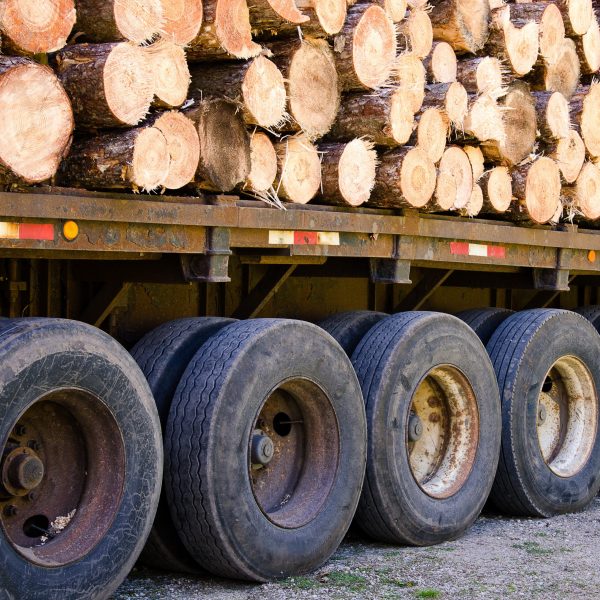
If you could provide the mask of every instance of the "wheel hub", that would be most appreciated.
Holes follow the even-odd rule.
[[[40,485],[43,479],[45,471],[44,465],[33,449],[22,447],[18,447],[9,453],[2,464],[1,473],[1,480],[3,491],[9,496],[25,496]]]
[[[275,450],[273,442],[270,437],[260,430],[255,430],[252,438],[251,447],[251,462],[254,464],[259,464],[265,466],[271,461],[274,455],[274,450]]]
[[[409,441],[413,442],[418,441],[421,437],[423,433],[423,425],[421,420],[419,416],[415,414],[411,414],[409,418],[408,429],[408,437]]]

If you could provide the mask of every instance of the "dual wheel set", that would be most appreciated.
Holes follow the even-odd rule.
[[[375,541],[426,546],[459,537],[476,519],[488,497],[499,510],[516,515],[547,516],[583,509],[600,489],[600,406],[600,337],[592,323],[600,320],[600,310],[586,309],[586,317],[564,310],[509,311],[484,309],[452,316],[428,311],[388,315],[370,312],[344,313],[327,319],[318,326],[296,320],[200,318],[171,321],[150,332],[128,353],[105,333],[80,323],[56,319],[0,320],[0,598],[107,598],[119,586],[142,551],[141,562],[160,568],[260,581],[307,572],[323,564],[337,548],[352,521]]]

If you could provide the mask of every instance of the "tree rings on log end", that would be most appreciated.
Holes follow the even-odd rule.
[[[429,55],[432,49],[433,43],[433,34],[431,20],[428,13],[425,10],[418,9],[411,10],[407,19],[398,25],[399,32],[398,33],[401,47],[408,43],[408,51],[420,59],[423,59]]]
[[[410,101],[410,107],[413,114],[417,113],[421,107],[425,96],[426,72],[421,60],[415,56],[410,54],[402,54],[396,60],[394,72],[394,79],[398,88],[406,92]]]
[[[481,150],[478,146],[464,146],[463,149],[467,155],[471,164],[472,169],[473,179],[475,182],[479,181],[485,170],[484,165],[484,158],[483,154]]]
[[[590,156],[595,159],[600,158],[600,84],[594,82],[589,88],[583,100],[583,108],[580,119],[580,130],[581,136],[584,141],[586,148]]]
[[[497,166],[488,171],[482,176],[481,183],[484,199],[484,206],[487,211],[495,213],[504,213],[509,209],[512,199],[512,179],[507,167]]]
[[[430,78],[432,83],[450,83],[456,81],[457,77],[457,62],[456,55],[452,47],[446,42],[437,42],[434,46],[428,61]]]
[[[524,202],[527,216],[536,223],[543,224],[552,220],[555,216],[560,205],[561,184],[559,167],[553,160],[547,157],[541,157],[532,164],[528,166],[525,185],[525,196],[520,198],[519,191],[515,189],[515,196]]]
[[[572,35],[584,35],[588,30],[591,24],[594,14],[592,0],[560,0],[560,4],[566,8],[566,24],[567,32]]]
[[[573,208],[582,214],[585,219],[592,220],[600,219],[600,170],[597,166],[590,162],[586,162],[583,167],[577,179],[574,190],[574,199]]]
[[[594,17],[591,25],[587,32],[582,37],[576,41],[577,49],[580,60],[582,72],[586,74],[596,73],[600,68],[600,26],[597,19]]]
[[[245,108],[250,114],[253,121],[263,127],[270,128],[281,126],[287,117],[286,109],[287,101],[286,89],[283,76],[275,64],[264,56],[259,56],[253,60],[246,72],[242,84],[242,91]]]
[[[438,171],[438,185],[436,189],[436,201],[441,210],[462,209],[468,204],[473,188],[473,180],[471,164],[467,155],[462,149],[456,146],[451,146],[445,150],[440,161]]]
[[[481,186],[474,182],[471,194],[466,206],[460,210],[461,215],[470,217],[474,217],[478,215],[481,211],[483,206],[483,194]]]
[[[546,60],[550,62],[556,61],[558,58],[560,47],[565,36],[565,28],[562,15],[556,4],[549,3],[545,9],[540,20],[539,37],[539,50],[542,57]]]
[[[375,183],[377,156],[372,144],[362,139],[355,139],[345,145],[338,164],[338,182],[340,194],[350,206],[359,206],[368,200]]]
[[[435,108],[428,108],[421,114],[417,128],[417,146],[423,149],[432,161],[436,163],[440,160],[444,152],[448,131],[449,124],[448,119],[444,113],[439,109]]]
[[[161,35],[165,38],[180,46],[184,46],[191,42],[199,34],[203,19],[203,3],[199,0],[161,0],[164,19]]]
[[[245,183],[245,187],[251,191],[260,194],[267,193],[272,186],[276,178],[278,165],[276,151],[269,137],[264,132],[256,131],[251,135],[250,144],[250,159],[251,165],[250,172]]]
[[[576,90],[579,82],[580,72],[580,63],[574,41],[566,37],[559,47],[556,60],[545,65],[544,72],[544,86],[547,91],[560,91],[568,100],[572,97]]]
[[[180,46],[168,40],[160,40],[149,46],[143,47],[151,67],[154,77],[154,90],[155,100],[158,105],[170,108],[179,107],[184,103],[188,95],[190,80],[190,75],[184,49]]]
[[[410,148],[404,157],[401,168],[400,177],[400,188],[402,195],[408,204],[415,208],[420,208],[425,207],[432,197],[436,186],[436,170],[433,162],[423,150],[419,148]]]
[[[406,14],[407,6],[407,0],[383,0],[382,5],[386,13],[391,19],[395,23],[401,22],[405,18]]]
[[[112,0],[111,4],[113,5],[115,26],[122,36],[122,38],[140,44],[152,39],[161,31],[164,23],[163,14],[163,9],[161,0]],[[81,7],[78,5],[78,12]],[[93,20],[93,13],[90,18]]]
[[[129,178],[133,185],[143,190],[148,191],[156,189],[165,183],[170,173],[170,158],[167,140],[161,131],[153,126],[141,129],[135,141],[132,164],[129,168],[130,173]]]
[[[305,23],[310,20],[310,17],[302,13],[297,6],[295,0],[268,0],[268,4],[277,14],[290,23],[299,24]]]
[[[312,0],[311,4],[314,8],[321,27],[328,35],[334,35],[340,32],[346,19],[347,9],[347,4],[346,0]],[[303,9],[302,4],[300,3],[298,8]]]
[[[583,166],[585,159],[585,146],[578,132],[571,130],[567,137],[559,139],[550,157],[555,160],[560,170],[563,180],[569,184],[575,182]]]
[[[321,183],[321,164],[319,154],[316,147],[311,143],[307,136],[302,134],[289,137],[276,145],[279,165],[279,180],[276,190],[278,196],[292,202],[300,204],[306,204],[317,194]]]
[[[252,36],[249,11],[246,0],[216,0],[215,28],[216,36],[224,49],[233,56],[240,59],[248,59],[258,56],[262,50],[261,46],[252,40]]]

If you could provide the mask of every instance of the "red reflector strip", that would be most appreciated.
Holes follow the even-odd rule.
[[[478,256],[492,258],[505,258],[506,254],[506,250],[505,247],[499,246],[495,246],[484,244],[477,244],[466,242],[450,242],[450,246],[451,254],[456,255]]]
[[[316,245],[318,242],[318,236],[317,232],[294,231],[294,245]]]
[[[43,240],[54,241],[54,226],[51,224],[39,224],[21,223],[19,226],[19,239],[24,240]]]

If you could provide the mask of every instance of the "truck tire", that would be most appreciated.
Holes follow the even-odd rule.
[[[505,320],[492,337],[488,345],[488,350],[497,375],[502,401],[502,447],[498,469],[491,496],[495,505],[508,514],[544,517],[581,510],[589,504],[600,488],[600,438],[598,431],[600,412],[597,392],[600,388],[600,336],[588,321],[571,311],[548,309],[534,309],[517,313]]]
[[[578,313],[592,323],[596,330],[600,331],[600,305],[592,305],[588,306],[575,308],[573,312]]]
[[[512,310],[503,308],[489,307],[490,308],[470,309],[458,312],[455,316],[465,322],[478,336],[484,345],[486,345],[494,332],[504,320],[514,313]]]
[[[318,323],[319,326],[330,334],[342,347],[348,356],[351,356],[363,336],[377,323],[390,315],[382,312],[370,311],[364,311],[351,311],[335,314]]]
[[[155,400],[162,428],[165,428],[174,392],[189,362],[201,345],[207,341],[210,337],[236,320],[217,317],[202,317],[179,319],[165,323],[149,332],[132,348],[131,353],[146,377]],[[170,513],[166,497],[163,489],[154,524],[140,558],[141,564],[162,570],[196,574],[202,570],[191,557],[178,537]]]
[[[0,477],[0,599],[54,600],[107,599],[126,577],[142,549],[150,529],[159,498],[162,468],[162,449],[159,420],[150,389],[140,370],[127,351],[102,331],[82,323],[57,319],[25,319],[2,331],[0,338],[0,436],[2,447]]]
[[[178,534],[195,560],[213,574],[231,578],[260,581],[304,573],[321,566],[336,549],[350,525],[360,493],[364,472],[366,445],[366,429],[362,396],[352,365],[338,344],[315,324],[283,319],[257,319],[234,323],[211,338],[192,359],[175,393],[166,431],[166,489]]]
[[[407,312],[396,314],[374,326],[359,344],[352,358],[362,389],[366,406],[368,433],[367,469],[356,521],[366,534],[379,541],[415,545],[430,545],[459,537],[477,518],[485,502],[493,481],[498,457],[500,437],[500,405],[494,372],[481,341],[467,325],[454,316],[431,312]]]

